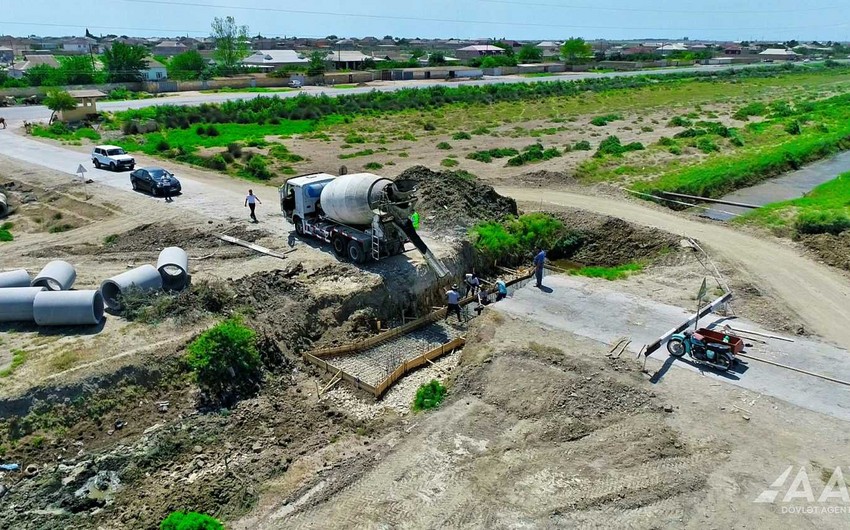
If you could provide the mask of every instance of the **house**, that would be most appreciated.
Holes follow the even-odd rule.
[[[98,90],[71,90],[67,92],[78,101],[78,105],[75,109],[68,111],[59,111],[58,118],[60,121],[67,122],[79,121],[85,119],[90,115],[97,114],[96,103],[97,100],[106,96],[106,94]]]
[[[157,55],[169,57],[174,56],[189,50],[187,46],[179,42],[171,40],[164,40],[155,45],[152,50],[153,55]]]
[[[551,41],[542,41],[535,46],[544,51],[560,51],[561,45],[555,42]]]
[[[166,67],[164,65],[152,58],[149,57],[145,59],[145,68],[140,71],[145,81],[162,81],[168,78]]]
[[[336,51],[328,52],[327,61],[334,63],[334,67],[339,70],[342,69],[357,69],[363,67],[363,63],[370,60],[373,61],[381,61],[384,59],[363,54],[361,51],[354,51],[338,50]]]
[[[666,56],[679,52],[687,52],[688,48],[684,45],[679,43],[664,43],[656,49],[656,53],[660,53],[661,55]]]
[[[271,70],[277,69],[288,66],[304,66],[310,61],[293,50],[258,50],[242,61],[243,66],[256,67]]]
[[[737,56],[742,54],[743,50],[742,46],[734,45],[730,45],[723,48],[723,54],[726,56]]]
[[[0,64],[12,64],[14,61],[14,49],[7,47],[0,47]]]
[[[501,55],[505,53],[505,49],[492,45],[471,45],[460,48],[456,50],[456,56],[460,59],[470,59],[478,57],[486,56]]]
[[[46,65],[55,68],[59,68],[60,64],[53,55],[28,55],[21,61],[13,65],[7,72],[10,78],[19,79],[23,78],[29,69],[41,65]]]
[[[758,54],[759,58],[764,61],[793,61],[798,59],[799,55],[792,50],[777,48],[768,48]]]
[[[61,42],[62,49],[66,52],[78,54],[88,54],[93,52],[96,46],[96,40],[86,37],[79,37],[65,40]]]

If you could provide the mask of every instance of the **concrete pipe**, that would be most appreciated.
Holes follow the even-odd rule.
[[[8,205],[8,201],[6,195],[0,192],[0,218],[5,217],[8,213],[9,209]]]
[[[45,290],[45,287],[12,287],[8,288],[0,289],[0,322],[32,321],[34,317],[33,313],[34,299],[37,294]]]
[[[43,326],[90,325],[100,324],[104,315],[104,299],[98,290],[85,290],[83,291],[47,291],[39,293],[34,297],[32,310],[34,319],[37,324]]]
[[[162,278],[159,271],[152,265],[147,264],[105,280],[101,285],[100,291],[106,304],[110,309],[117,310],[121,309],[120,297],[122,292],[132,287],[145,291],[156,290],[162,289]]]
[[[167,247],[161,251],[156,266],[162,278],[162,288],[167,291],[178,291],[183,289],[186,285],[188,281],[188,255],[182,248],[176,247]]]
[[[0,272],[0,288],[27,287],[31,287],[31,280],[27,271],[23,269],[18,269],[5,272]]]
[[[32,281],[31,285],[34,287],[44,287],[51,291],[69,290],[74,284],[76,277],[76,272],[73,266],[65,261],[56,260],[48,263],[38,274]]]

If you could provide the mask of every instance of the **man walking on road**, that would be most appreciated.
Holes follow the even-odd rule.
[[[460,296],[457,285],[455,283],[450,290],[446,292],[447,300],[447,312],[444,320],[447,320],[450,314],[455,313],[457,316],[459,323],[462,323],[461,309],[459,304]]]
[[[249,207],[250,211],[250,216],[254,223],[258,222],[257,218],[255,214],[255,208],[257,203],[262,204],[258,197],[253,194],[253,190],[249,189],[249,193],[245,200],[245,206]]]
[[[537,255],[534,258],[533,262],[535,267],[536,283],[536,287],[541,288],[542,284],[543,273],[546,255],[545,250],[541,249]]]

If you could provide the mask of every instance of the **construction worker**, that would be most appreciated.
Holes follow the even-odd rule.
[[[535,267],[536,283],[536,287],[540,288],[543,287],[542,283],[546,254],[545,250],[540,249],[533,261]]]
[[[248,196],[246,197],[244,206],[249,207],[250,211],[250,216],[252,220],[256,223],[258,222],[257,218],[255,214],[255,208],[257,203],[262,204],[258,197],[253,194],[253,190],[249,188]]]
[[[500,301],[507,296],[507,287],[505,282],[502,278],[498,278],[496,281],[497,292],[496,301]]]
[[[457,316],[459,324],[462,322],[461,310],[459,302],[460,298],[460,295],[458,291],[458,286],[454,284],[451,289],[446,292],[447,302],[447,309],[444,321],[447,320],[450,314],[455,313]]]
[[[472,273],[468,273],[465,275],[464,282],[466,290],[465,296],[473,295],[477,294],[480,287],[480,281],[475,272],[473,271]]]
[[[488,305],[491,303],[488,291],[482,287],[478,292],[477,299],[478,303],[475,309],[476,313],[480,315],[486,305]]]
[[[418,231],[420,224],[420,217],[418,213],[419,212],[414,211],[410,217],[412,224],[413,228]]]

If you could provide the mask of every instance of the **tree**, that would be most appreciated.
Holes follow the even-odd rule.
[[[592,55],[592,47],[581,38],[570,38],[565,41],[561,48],[561,54],[562,56],[568,64],[576,64],[582,60]]]
[[[307,69],[307,75],[311,77],[318,76],[324,74],[326,70],[326,64],[327,56],[324,52],[316,51],[310,54]]]
[[[96,78],[97,72],[95,71],[91,57],[87,55],[82,55],[78,56],[72,56],[66,57],[62,60],[60,68],[64,75],[66,83],[71,85],[82,84],[93,84],[97,82]]]
[[[528,63],[541,62],[543,58],[543,50],[532,44],[525,44],[519,51],[517,55],[519,63]]]
[[[65,72],[60,68],[56,68],[46,64],[41,64],[31,68],[26,71],[26,78],[31,86],[61,86],[66,84]]]
[[[446,61],[444,53],[436,51],[430,54],[428,60],[428,66],[441,66],[446,64]]]
[[[504,54],[507,56],[514,56],[514,50],[512,44],[502,40],[499,41],[493,41],[492,45],[503,49],[505,52]]]
[[[77,106],[77,101],[66,91],[56,90],[48,93],[48,94],[44,101],[45,106],[52,111],[49,122],[52,123],[57,112],[74,110]]]
[[[207,65],[206,62],[199,52],[195,50],[189,50],[173,57],[167,66],[168,74],[169,78],[180,80],[194,80],[200,78]]]
[[[233,317],[216,325],[199,335],[187,348],[187,363],[194,373],[198,383],[213,398],[223,402],[227,402],[244,393],[255,389],[259,381],[261,362],[260,357],[255,345],[256,333],[250,328],[246,327],[238,317]],[[260,156],[252,157],[252,161]]]
[[[144,46],[138,45],[129,45],[119,42],[115,42],[111,47],[103,53],[102,58],[107,74],[107,78],[109,82],[131,82],[140,81],[142,77],[141,71],[146,67],[145,62],[148,52]]]
[[[226,73],[233,73],[241,61],[250,54],[249,45],[249,29],[247,25],[237,26],[233,16],[222,18],[216,17],[212,23],[212,37],[215,42],[215,49],[214,56],[220,67]]]

